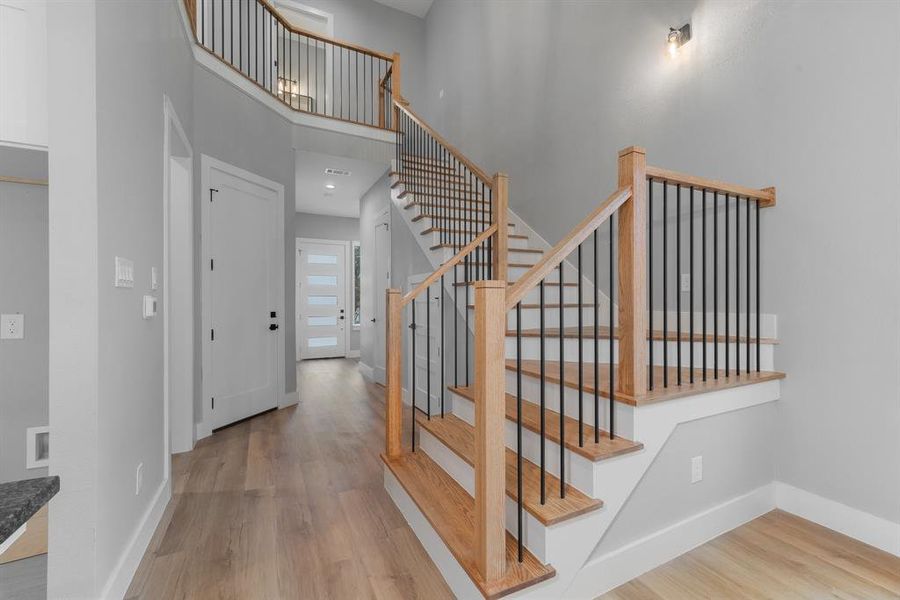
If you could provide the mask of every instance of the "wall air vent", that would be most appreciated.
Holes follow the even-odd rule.
[[[325,168],[325,175],[350,176],[352,172],[345,170],[341,169],[329,168]]]

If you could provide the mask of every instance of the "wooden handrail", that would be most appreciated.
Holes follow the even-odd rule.
[[[621,206],[632,196],[632,190],[630,186],[616,190],[596,209],[574,228],[535,265],[519,279],[515,285],[507,290],[506,306],[507,310],[511,310],[524,298],[527,293],[544,279],[595,230],[601,225]]]
[[[310,38],[340,46],[347,49],[374,56],[389,61],[393,60],[392,55],[331,37],[316,33],[296,27],[285,19],[273,5],[266,0],[255,0],[260,4],[270,11],[273,15],[287,30]]]
[[[675,184],[681,184],[711,191],[715,191],[758,200],[760,208],[774,206],[776,202],[775,188],[756,189],[706,178],[681,173],[674,171],[652,166],[646,166],[646,175],[653,179],[663,180]]]
[[[394,105],[400,110],[406,113],[410,119],[427,131],[429,135],[453,155],[470,170],[490,189],[492,185],[492,178],[464,155],[431,127],[408,107],[408,103],[394,91]]]
[[[10,176],[4,176],[0,175],[0,183],[10,183],[28,185],[44,186],[48,186],[48,180],[25,178]]]
[[[414,300],[417,296],[427,289],[451,269],[477,248],[496,232],[498,226],[494,223],[475,238],[448,261],[435,271],[418,286],[403,296],[400,302],[400,308],[404,307]]]

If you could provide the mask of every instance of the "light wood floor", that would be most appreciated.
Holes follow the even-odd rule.
[[[842,599],[875,600],[900,599],[900,559],[835,532],[786,513],[776,510],[687,553],[602,596],[603,600],[774,599],[781,600]]]
[[[383,472],[379,454],[383,447],[383,388],[365,383],[354,360],[303,361],[297,374],[304,400],[299,406],[269,413],[219,432],[200,442],[192,452],[174,457],[174,495],[140,565],[126,597],[153,599],[209,598],[266,599],[453,598],[448,587],[383,487]]]

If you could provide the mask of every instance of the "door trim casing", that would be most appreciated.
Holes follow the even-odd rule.
[[[275,256],[275,283],[276,311],[282,317],[278,320],[281,325],[276,332],[276,394],[279,408],[283,407],[288,397],[285,391],[285,349],[284,322],[285,311],[284,208],[285,186],[205,154],[201,154],[200,192],[201,218],[201,259],[200,263],[201,279],[201,316],[200,345],[202,357],[201,391],[202,420],[197,425],[197,440],[212,434],[212,421],[210,393],[211,379],[202,375],[211,373],[210,336],[205,334],[211,329],[210,300],[210,271],[208,267],[211,253],[209,245],[210,210],[208,194],[214,169],[275,192],[277,199],[275,242],[280,250]]]
[[[352,253],[352,241],[348,240],[311,238],[298,236],[295,240],[295,247],[294,254],[296,266],[295,270],[299,270],[299,263],[296,263],[297,254],[302,243],[343,245],[345,252],[345,292],[344,296],[345,315],[349,315],[352,308],[352,290],[353,286],[352,277],[353,260]],[[298,308],[300,301],[300,295],[295,293],[295,304],[293,317],[295,321],[297,355],[296,360],[300,363],[300,324],[297,319]],[[344,358],[350,358],[352,353],[350,349],[350,337],[349,332],[352,328],[352,318],[344,328]],[[295,286],[299,284],[295,280]]]

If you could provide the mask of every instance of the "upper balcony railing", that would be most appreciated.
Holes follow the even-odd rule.
[[[291,24],[267,0],[184,0],[190,22],[199,45],[293,110],[374,127],[391,128],[394,115],[384,109],[391,106],[394,98],[400,98],[400,54],[387,54],[301,29]]]

